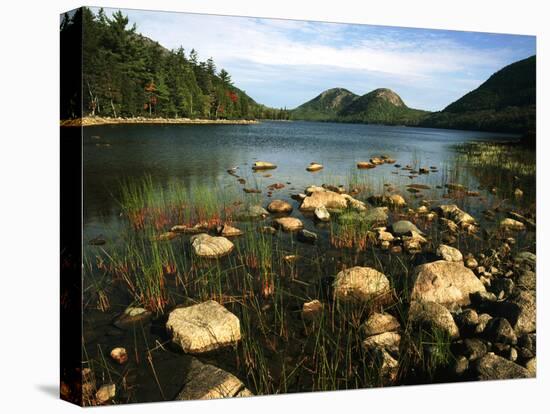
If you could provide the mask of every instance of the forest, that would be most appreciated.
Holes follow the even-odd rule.
[[[62,106],[61,118],[73,118],[79,116],[81,103],[82,116],[123,117],[145,117],[224,119],[288,119],[289,115],[286,108],[275,109],[259,104],[234,85],[230,74],[224,68],[218,68],[212,58],[200,62],[197,50],[191,49],[188,53],[182,46],[175,50],[168,50],[156,42],[138,33],[135,24],[130,26],[128,17],[118,10],[109,17],[102,8],[96,14],[86,6],[64,15],[61,22],[61,48],[78,48],[78,42],[74,39],[82,39],[82,73],[81,90],[71,104]],[[72,50],[74,57],[77,51]]]

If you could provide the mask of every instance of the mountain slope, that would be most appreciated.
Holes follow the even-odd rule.
[[[407,107],[401,98],[396,93],[389,89],[382,88],[374,90],[362,96],[357,95],[343,88],[333,88],[325,91],[313,99],[303,104],[291,111],[291,118],[299,120],[365,123],[415,125],[429,113]]]
[[[320,121],[335,120],[339,111],[351,103],[355,99],[359,96],[343,88],[333,88],[325,91],[311,100],[303,104],[292,110],[291,115],[292,119],[303,120]]]
[[[422,122],[421,126],[444,128],[469,129],[524,133],[535,128],[536,112],[536,56],[532,56],[526,59],[508,65],[494,74],[480,86],[449,105],[442,111],[433,113]]]
[[[344,122],[352,122],[384,124],[416,125],[422,119],[427,116],[428,112],[410,108],[406,106],[402,99],[396,93],[389,89],[381,88],[372,91],[362,96],[357,98],[338,113],[338,120]]]

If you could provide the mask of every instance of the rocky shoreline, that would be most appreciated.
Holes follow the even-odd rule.
[[[161,118],[135,117],[127,118],[119,117],[115,118],[107,117],[85,117],[60,121],[60,127],[76,127],[106,125],[124,125],[133,124],[156,125],[161,125],[165,124],[170,125],[250,125],[260,123],[256,120],[249,120],[239,119],[235,120],[221,119],[202,119],[180,118]]]

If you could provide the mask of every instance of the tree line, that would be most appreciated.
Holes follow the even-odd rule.
[[[218,69],[213,59],[199,60],[197,51],[191,49],[188,54],[181,46],[175,50],[167,50],[156,42],[138,33],[135,24],[129,27],[129,19],[119,10],[109,17],[102,8],[96,14],[88,8],[83,7],[70,14],[65,14],[61,23],[61,42],[75,36],[78,30],[82,30],[82,116],[136,117],[140,116],[176,118],[243,119],[289,119],[289,111],[284,108],[276,109],[259,104],[234,85],[230,75],[224,68]],[[70,118],[71,113],[61,114]]]

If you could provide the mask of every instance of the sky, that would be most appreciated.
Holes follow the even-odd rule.
[[[492,74],[507,65],[537,53],[535,36],[484,33],[305,21],[193,14],[137,10],[122,10],[137,27],[137,31],[171,50],[182,46],[187,53],[194,47],[201,61],[213,57],[218,69],[223,68],[229,72],[235,85],[258,102],[273,107],[293,108],[313,98],[326,89],[341,87],[360,95],[377,88],[389,88],[398,93],[409,107],[428,110],[440,110],[478,86]],[[108,15],[117,10],[105,9]]]

